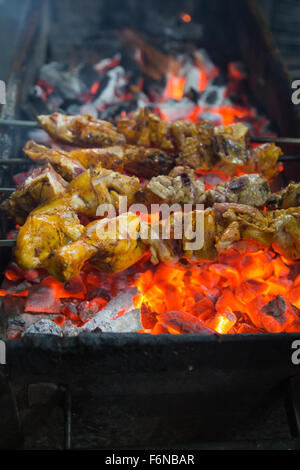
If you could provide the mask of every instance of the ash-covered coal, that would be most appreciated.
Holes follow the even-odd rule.
[[[129,29],[122,29],[118,34],[119,51],[110,56],[111,48],[101,49],[101,59],[96,63],[81,62],[71,66],[58,62],[50,62],[42,66],[36,83],[30,92],[29,99],[32,105],[27,108],[33,110],[29,118],[34,120],[37,114],[48,114],[58,110],[70,114],[90,114],[101,119],[109,120],[114,123],[119,118],[140,108],[148,107],[160,114],[163,119],[174,120],[180,119],[197,121],[203,119],[211,120],[215,125],[224,125],[239,121],[247,123],[254,135],[269,132],[269,121],[258,113],[250,100],[245,82],[247,76],[242,63],[229,62],[227,75],[222,74],[218,67],[213,63],[206,50],[189,46],[182,42],[181,35],[166,35],[162,45],[158,44],[151,34],[141,34]],[[36,140],[44,139],[44,135],[39,136],[35,130],[29,135]],[[192,23],[183,24],[184,28],[192,29]]]

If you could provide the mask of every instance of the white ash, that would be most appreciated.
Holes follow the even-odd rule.
[[[78,75],[78,71],[73,72],[67,69],[65,65],[61,63],[52,61],[52,63],[46,64],[41,67],[40,74],[40,79],[45,80],[49,84],[57,88],[66,99],[77,99],[86,89],[85,85],[80,79]]]
[[[22,336],[32,334],[54,335],[62,337],[63,336],[63,332],[60,326],[58,325],[53,321],[52,320],[43,318],[34,323],[26,329],[22,335]]]
[[[126,333],[133,332],[135,333],[142,329],[142,325],[140,319],[141,312],[140,309],[134,309],[116,318],[103,318],[99,315],[95,323],[91,320],[81,327],[79,332],[101,332]]]

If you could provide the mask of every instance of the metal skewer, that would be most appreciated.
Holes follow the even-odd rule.
[[[293,144],[300,145],[300,138],[282,137],[269,137],[255,136],[251,136],[249,140],[253,143],[269,143],[288,144]]]
[[[5,165],[23,164],[29,164],[29,163],[33,164],[34,162],[28,159],[22,158],[11,158],[7,159],[0,159],[0,165],[6,166]]]
[[[16,244],[16,239],[7,239],[9,240],[4,239],[0,239],[0,248],[3,247],[14,247]]]
[[[15,120],[10,120],[0,119],[0,126],[15,127],[26,127],[33,128],[40,127],[39,123],[36,121]]]

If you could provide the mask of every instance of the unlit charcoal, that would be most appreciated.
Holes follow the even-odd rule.
[[[133,298],[138,293],[137,289],[133,287],[120,294],[114,298],[100,311],[90,320],[80,328],[80,331],[85,332],[91,332],[97,330],[104,332],[130,332],[139,331],[142,327],[140,321],[140,312],[138,309],[134,309]],[[122,313],[123,311],[128,313]]]
[[[63,336],[63,332],[60,326],[55,323],[55,322],[48,319],[41,319],[36,322],[26,329],[22,336],[32,334],[52,335],[61,337]]]
[[[44,82],[49,84],[50,86],[55,87],[57,92],[61,94],[64,98],[69,100],[73,99],[77,99],[86,89],[85,85],[79,76],[77,70],[76,72],[72,72],[66,68],[64,64],[56,62],[52,62],[42,66],[40,72],[40,79]]]
[[[104,333],[104,332],[125,333],[133,332],[135,333],[141,330],[142,326],[140,318],[141,314],[140,309],[134,309],[116,318],[102,318],[101,316],[102,310],[99,314],[99,318],[97,318],[96,322],[93,322],[94,318],[88,322],[80,328],[80,332],[89,332],[98,331]]]

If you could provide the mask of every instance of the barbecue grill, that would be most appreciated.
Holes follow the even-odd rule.
[[[95,332],[67,338],[47,335],[26,335],[17,340],[6,339],[6,365],[0,365],[0,397],[4,424],[0,426],[0,448],[72,448],[77,449],[98,448],[190,448],[299,449],[299,379],[298,366],[292,362],[293,342],[300,339],[299,333],[219,335],[155,335],[131,333],[99,333]],[[232,60],[241,59],[249,71],[247,85],[254,99],[270,118],[279,137],[269,137],[282,145],[284,170],[281,174],[281,184],[286,183],[298,173],[299,161],[300,125],[290,98],[290,90],[286,74],[266,26],[263,22],[255,2],[209,2],[183,2],[204,27],[202,42],[221,69]],[[32,1],[19,49],[16,53],[7,84],[7,103],[1,112],[0,171],[0,192],[5,196],[13,191],[13,174],[28,170],[28,161],[19,155],[28,128],[36,127],[32,104],[28,98],[29,89],[34,83],[40,67],[46,61],[50,44],[54,59],[73,53],[77,45],[72,43],[72,29],[79,25],[77,42],[84,46],[79,54],[86,53],[94,39],[92,35],[97,25],[93,19],[95,2],[85,2],[86,17],[80,22],[80,16],[70,12],[80,11],[80,2],[40,2]],[[127,22],[126,8],[116,1],[113,9],[104,1],[96,12],[115,27],[138,28],[139,21],[156,8],[158,2],[150,2],[143,6],[138,2],[131,2],[136,15],[129,26]],[[14,238],[7,240],[6,233],[15,227],[2,215],[0,230],[1,269],[3,274],[11,258],[11,248],[15,243]],[[6,337],[6,323],[0,322],[0,336]],[[175,18],[181,10],[171,8],[171,2],[166,2]],[[268,141],[267,137],[253,136],[253,142]],[[86,33],[85,24],[91,24],[91,37]],[[108,10],[119,11],[115,19]],[[70,34],[64,35],[65,28],[71,28]],[[129,44],[134,36],[126,35]],[[65,41],[65,50],[60,48]]]

